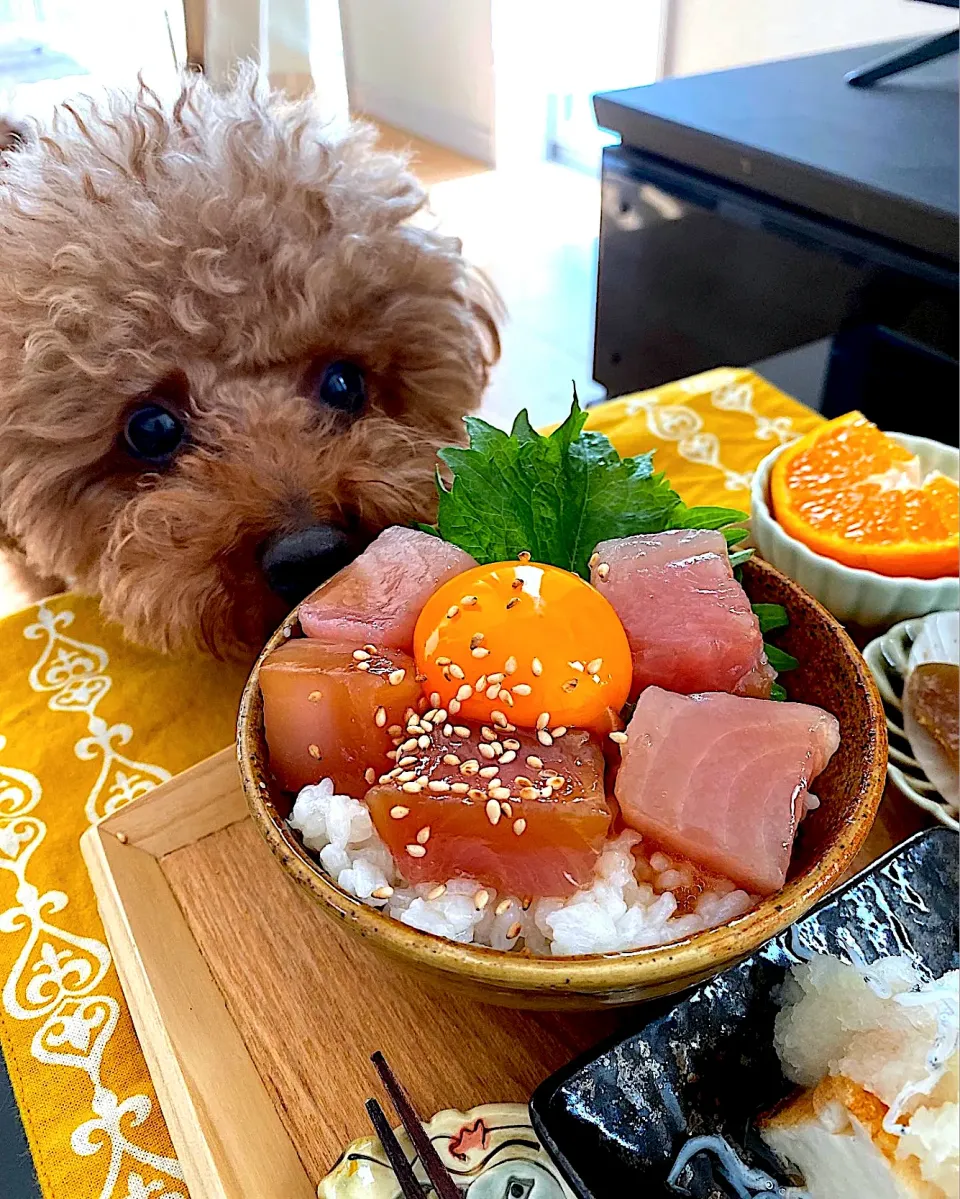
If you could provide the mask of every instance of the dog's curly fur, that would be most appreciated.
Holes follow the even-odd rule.
[[[263,580],[257,553],[267,537],[315,521],[343,526],[362,544],[386,525],[431,517],[436,447],[461,436],[462,416],[477,405],[498,352],[499,303],[489,286],[464,263],[457,241],[408,223],[426,198],[402,159],[374,150],[372,131],[359,126],[336,138],[320,123],[309,100],[295,103],[264,93],[247,70],[230,91],[217,94],[200,77],[189,77],[169,112],[150,89],[115,97],[106,108],[64,106],[51,128],[3,158],[0,186],[0,520],[36,569],[102,597],[102,610],[135,640],[168,650],[193,641],[220,655],[258,644],[285,611]],[[146,397],[177,409],[190,434],[185,448],[164,471],[146,469],[124,452],[123,427],[131,408]],[[350,360],[364,368],[369,403],[353,424],[317,403],[305,381],[330,360]]]

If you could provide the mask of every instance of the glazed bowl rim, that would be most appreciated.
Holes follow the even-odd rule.
[[[484,984],[496,990],[530,994],[571,993],[600,997],[650,987],[663,988],[697,974],[708,974],[751,953],[806,912],[839,882],[869,833],[882,796],[886,777],[886,725],[879,691],[870,670],[848,634],[825,608],[768,562],[754,558],[755,569],[777,576],[815,607],[828,622],[843,654],[853,663],[874,735],[858,806],[818,860],[777,892],[730,922],[669,943],[635,950],[565,957],[540,957],[458,942],[411,927],[341,890],[279,818],[274,818],[264,801],[271,787],[256,769],[258,729],[254,716],[260,712],[259,669],[266,655],[294,633],[299,611],[295,609],[268,642],[256,662],[244,687],[238,718],[236,749],[243,788],[252,818],[287,873],[331,915],[355,926],[355,931],[380,950],[411,965]]]
[[[751,506],[750,518],[752,522],[759,518],[770,532],[793,550],[804,563],[825,568],[856,585],[875,587],[881,586],[894,587],[910,586],[930,590],[941,588],[956,576],[949,574],[928,578],[906,575],[885,575],[867,568],[849,566],[814,550],[785,530],[774,515],[769,500],[769,480],[774,461],[794,443],[788,442],[777,446],[760,461],[754,473],[750,488]],[[941,454],[958,458],[958,469],[954,477],[960,476],[960,450],[935,440],[919,436],[891,432],[887,435],[913,451],[923,460],[924,455]]]

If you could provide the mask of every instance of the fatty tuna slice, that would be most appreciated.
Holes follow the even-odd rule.
[[[764,896],[783,887],[796,831],[807,805],[808,791],[840,743],[837,718],[815,706],[788,702],[779,703],[720,693],[679,695],[651,686],[642,693],[628,728],[615,790],[625,823],[661,845]]]
[[[477,564],[470,555],[439,538],[415,529],[393,526],[383,531],[360,555],[302,603],[299,612],[302,629],[307,637],[335,644],[373,645],[411,651],[416,620],[425,602],[441,584]]]
[[[599,543],[590,581],[612,604],[624,625],[633,658],[632,700],[647,686],[658,686],[684,694],[705,691],[721,691],[767,698],[777,673],[767,664],[759,622],[743,589],[733,574],[722,533],[708,530],[676,530],[655,534],[641,534]]]
[[[572,729],[545,748],[531,732],[495,730],[500,740],[486,740],[481,731],[458,725],[431,731],[428,745],[401,744],[400,767],[382,776],[364,797],[379,834],[388,845],[402,877],[413,884],[466,877],[514,896],[566,896],[590,882],[611,824],[612,810],[604,792],[604,756],[598,743],[587,731]]]
[[[304,638],[289,640],[267,656],[259,672],[264,708],[264,725],[271,771],[283,788],[292,792],[326,777],[332,778],[337,792],[361,798],[370,783],[364,772],[372,767],[378,774],[390,765],[386,755],[392,748],[390,729],[405,726],[408,711],[416,708],[421,694],[413,660],[399,651],[384,651],[359,661],[354,656],[355,646],[334,646]]]

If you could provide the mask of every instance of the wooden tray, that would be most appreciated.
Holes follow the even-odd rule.
[[[630,1020],[630,1011],[562,1015],[470,1006],[430,991],[347,936],[289,881],[249,820],[231,748],[183,773],[87,831],[81,842],[114,960],[192,1199],[308,1199],[350,1140],[369,1133],[362,1101],[378,1091],[368,1055],[380,1048],[412,1091],[423,1114],[495,1101],[526,1102],[535,1086],[556,1069]],[[888,799],[857,865],[864,865],[918,827],[915,810]]]

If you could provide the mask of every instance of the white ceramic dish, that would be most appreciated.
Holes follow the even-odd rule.
[[[884,576],[872,571],[852,568],[816,553],[784,531],[774,518],[769,505],[769,478],[774,459],[787,447],[781,446],[765,457],[756,470],[751,487],[751,520],[753,540],[764,558],[798,583],[818,600],[840,620],[867,628],[881,628],[908,618],[960,607],[960,580],[955,576],[933,579]],[[938,470],[955,480],[960,474],[960,454],[957,449],[928,439],[893,433],[892,437],[919,457],[924,472]]]
[[[918,660],[954,660],[955,634],[950,622],[943,622],[938,618],[954,616],[953,612],[934,614],[901,622],[866,646],[864,656],[880,690],[886,712],[889,741],[888,777],[908,799],[934,816],[942,823],[955,830],[960,830],[957,808],[946,801],[938,792],[915,757],[903,728],[902,695],[905,675]],[[913,647],[922,651],[925,644],[930,647],[929,652],[916,654]]]

